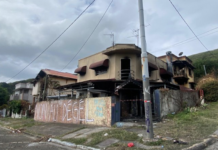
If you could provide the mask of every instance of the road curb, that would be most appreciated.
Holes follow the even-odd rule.
[[[200,143],[195,144],[192,146],[188,148],[182,149],[183,150],[202,150],[209,146],[210,145],[214,144],[216,141],[216,139],[214,138],[207,138],[209,139],[204,139],[204,141]]]
[[[82,145],[77,145],[73,143],[59,140],[60,139],[49,138],[48,142],[52,142],[66,146],[75,148],[79,148],[85,150],[99,150],[101,149],[92,148],[94,147],[89,147]]]

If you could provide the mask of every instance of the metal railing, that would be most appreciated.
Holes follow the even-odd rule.
[[[133,79],[134,77],[134,71],[129,69],[123,69],[120,71],[118,71],[118,77],[122,80],[127,80],[129,77],[130,75]]]

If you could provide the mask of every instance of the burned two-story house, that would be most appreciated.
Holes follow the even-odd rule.
[[[192,66],[192,62],[188,57],[184,56],[177,57],[176,55],[172,54],[170,54],[169,62],[170,60],[172,64],[173,76],[173,83],[178,85],[183,86],[187,88],[194,89],[194,72],[193,70],[195,69],[193,65]],[[160,56],[158,58],[167,63],[167,59],[165,58],[168,56]]]
[[[76,94],[72,99],[84,98],[103,97],[112,96],[112,106],[116,113],[111,115],[114,115],[115,121],[134,118],[139,118],[144,117],[142,82],[141,59],[141,49],[133,44],[117,44],[104,50],[100,52],[84,58],[79,60],[78,67],[74,72],[78,74],[77,83],[67,85],[58,87],[58,90],[71,89],[74,94],[76,90]],[[180,84],[183,85],[183,79],[177,78],[174,72],[175,70],[175,65],[181,68],[174,58],[174,55],[169,52],[167,55],[159,58],[149,53],[148,54],[149,79],[150,83],[150,89],[151,99],[153,102],[153,91],[156,89],[165,88],[179,90],[180,88]],[[193,69],[192,65],[189,65],[190,70],[191,68],[192,76],[187,76],[192,78],[188,81],[192,82],[194,78]],[[186,65],[190,63],[190,60],[186,57],[186,59],[182,60],[182,56],[180,61],[184,61]]]

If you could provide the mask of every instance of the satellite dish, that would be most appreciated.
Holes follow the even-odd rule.
[[[181,52],[180,51],[179,56],[183,55],[183,52]]]

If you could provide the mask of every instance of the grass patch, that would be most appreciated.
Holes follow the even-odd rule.
[[[78,145],[83,145],[87,140],[87,138],[73,138],[65,140],[66,141],[77,144]]]
[[[163,145],[165,141],[161,140],[157,140],[159,141],[147,142],[146,141],[145,145],[150,146],[158,146]]]
[[[34,121],[34,119],[32,118],[22,118],[18,119],[8,118],[0,118],[1,124],[2,125],[6,125],[11,127],[15,129],[25,128],[26,127],[30,127],[42,124],[39,122]]]
[[[165,147],[164,149],[179,149],[190,146],[196,143],[201,142],[215,131],[218,129],[218,102],[213,102],[208,105],[206,109],[202,108],[198,108],[197,112],[192,112],[184,111],[174,115],[169,115],[166,117],[170,120],[169,121],[160,123],[158,125],[154,130],[155,135],[159,135],[163,137],[170,137],[176,139],[183,139],[190,143],[187,146],[174,144],[170,141],[171,142],[164,143]]]
[[[105,140],[110,138],[114,138],[118,139],[122,141],[134,141],[142,139],[138,137],[136,133],[128,132],[122,129],[111,129],[109,130],[103,131],[96,133],[94,133],[88,136],[88,138],[92,138],[92,140],[88,143],[86,144],[89,146],[93,146]],[[108,133],[108,136],[104,136],[105,133]]]

